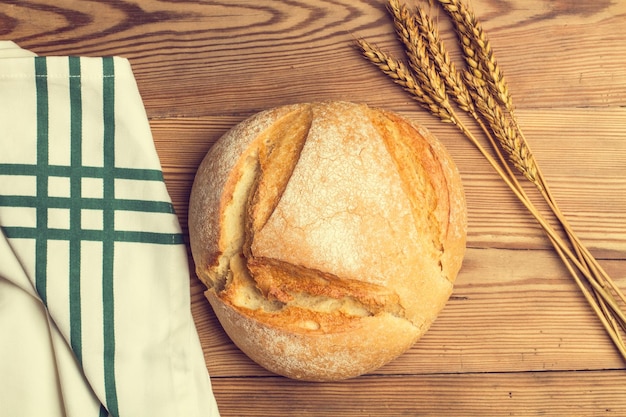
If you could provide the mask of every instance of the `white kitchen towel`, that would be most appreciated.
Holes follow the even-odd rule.
[[[197,417],[219,416],[190,307],[188,259],[180,227],[167,191],[142,101],[128,60],[117,57],[39,57],[6,40],[0,44],[0,416],[137,417],[142,416]]]

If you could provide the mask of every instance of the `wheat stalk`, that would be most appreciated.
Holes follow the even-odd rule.
[[[357,45],[364,56],[405,89],[424,107],[443,121],[452,123],[471,141],[545,231],[559,256],[621,354],[626,360],[626,347],[621,332],[626,330],[626,317],[618,302],[626,303],[626,298],[619,288],[578,238],[557,204],[537,164],[515,115],[512,97],[484,30],[469,7],[457,0],[437,0],[453,23],[464,55],[465,69],[460,72],[451,60],[433,22],[421,7],[411,11],[397,0],[388,0],[387,8],[393,19],[395,31],[403,45],[409,62],[407,66],[363,40],[358,40]],[[537,188],[568,240],[563,239],[560,234],[539,211],[526,193],[506,160]],[[472,116],[492,147],[490,153],[459,118],[451,106],[450,97],[460,110]]]

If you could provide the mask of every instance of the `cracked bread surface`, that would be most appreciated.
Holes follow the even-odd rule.
[[[429,132],[394,113],[346,102],[297,104],[264,111],[235,126],[212,147],[198,169],[191,193],[189,219],[190,243],[198,277],[207,285],[206,295],[227,334],[244,353],[268,370],[292,378],[320,381],[344,379],[372,371],[403,353],[428,329],[448,299],[465,251],[466,219],[465,202],[459,174],[446,150]]]

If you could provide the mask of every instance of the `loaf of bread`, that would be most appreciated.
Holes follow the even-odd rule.
[[[448,300],[465,252],[466,228],[466,207],[460,176],[448,153],[432,134],[392,112],[346,102],[324,102],[285,106],[258,113],[230,130],[212,146],[197,171],[190,198],[189,219],[190,242],[197,275],[207,287],[206,296],[228,336],[250,358],[272,372],[292,378],[313,381],[341,380],[373,371],[406,351],[424,334]]]

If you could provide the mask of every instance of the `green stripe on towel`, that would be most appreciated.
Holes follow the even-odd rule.
[[[69,262],[70,267],[69,274],[70,342],[78,362],[82,367],[82,327],[81,304],[81,241],[78,234],[81,228],[81,177],[75,173],[75,168],[80,168],[82,164],[82,102],[80,57],[69,57],[70,114],[70,141],[71,145],[70,156],[70,162],[72,169],[70,179],[70,223]]]
[[[38,198],[43,198],[47,197],[48,191],[48,175],[47,171],[48,161],[49,112],[48,99],[47,68],[47,62],[45,57],[36,57],[35,61],[37,120],[37,164],[36,177],[37,185],[36,194]],[[47,305],[47,248],[48,244],[47,235],[48,211],[46,205],[39,205],[36,210],[37,212],[37,226],[38,237],[35,248],[35,283],[36,289],[44,304]]]
[[[114,210],[111,203],[115,198],[115,178],[112,173],[115,166],[115,95],[114,62],[112,58],[103,58],[103,117],[104,121],[103,144],[104,165],[103,186],[104,205],[103,210],[103,273],[102,284],[103,298],[104,374],[106,405],[110,414],[115,417],[119,415],[115,375],[115,322],[114,299],[114,267],[113,263],[115,248]]]

